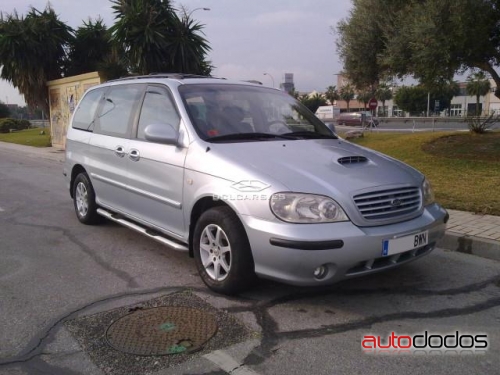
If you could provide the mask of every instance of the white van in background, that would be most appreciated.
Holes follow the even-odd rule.
[[[336,121],[338,117],[340,114],[340,108],[335,106],[320,106],[315,113],[316,117],[317,117],[324,122],[327,121]]]

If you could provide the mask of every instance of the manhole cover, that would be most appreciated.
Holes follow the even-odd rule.
[[[196,351],[216,333],[217,327],[215,316],[202,310],[184,307],[159,307],[145,310],[140,310],[124,316],[110,325],[107,330],[106,337],[108,344],[117,350],[131,354],[148,356],[185,353]]]

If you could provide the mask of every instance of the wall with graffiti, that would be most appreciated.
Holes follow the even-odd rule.
[[[52,145],[63,150],[65,147],[67,130],[73,113],[80,99],[88,88],[100,84],[102,80],[97,72],[90,73],[49,81],[47,84],[49,92],[50,112],[50,118]]]

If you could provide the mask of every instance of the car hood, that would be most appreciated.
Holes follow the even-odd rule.
[[[420,186],[424,177],[420,172],[403,163],[384,155],[340,139],[273,141],[254,142],[216,143],[209,144],[210,152],[203,152],[203,158],[197,158],[197,164],[189,167],[211,175],[235,182],[245,180],[256,179],[270,185],[272,192],[287,191],[326,195],[338,201],[344,207],[352,207],[352,197],[357,194],[372,191],[404,186]],[[338,159],[345,158],[353,163],[341,164]],[[356,162],[365,157],[366,161]]]
[[[255,172],[267,174],[271,179],[284,185],[291,191],[324,194],[328,194],[334,192],[345,193],[394,184],[420,184],[423,178],[421,173],[403,163],[384,155],[340,139],[338,140],[309,140],[256,142],[212,144],[212,151],[227,161],[237,162],[240,166]],[[358,156],[365,157],[367,162],[356,162],[341,164],[338,159]],[[224,176],[224,169],[219,169],[217,174],[232,180],[231,176]]]

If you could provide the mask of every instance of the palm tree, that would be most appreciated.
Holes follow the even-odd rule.
[[[74,34],[74,37],[69,46],[69,52],[68,65],[65,72],[67,76],[76,75],[99,70],[99,65],[111,54],[112,50],[111,36],[101,18],[98,18],[95,22],[91,19],[84,21],[83,25],[77,28]]]
[[[149,74],[155,72],[165,72],[176,71],[188,73],[205,73],[211,70],[211,64],[205,60],[205,55],[210,48],[207,41],[200,34],[204,26],[195,22],[185,13],[180,17],[175,13],[171,0],[110,0],[113,4],[112,8],[115,14],[115,23],[110,29],[112,36],[112,41],[122,48],[128,58],[130,68],[133,72],[141,74]]]
[[[170,71],[170,64],[169,57],[165,51],[168,46],[168,35],[170,34],[175,13],[170,1],[152,0],[112,0],[112,6],[115,16],[115,23],[110,29],[112,36],[112,41],[118,45],[125,51],[132,71],[139,74],[148,74],[152,72],[160,72]]]
[[[345,101],[346,101],[347,107],[347,111],[349,112],[350,110],[349,105],[350,101],[354,98],[355,95],[353,87],[349,84],[345,84],[340,90],[340,98]]]
[[[376,98],[380,101],[382,102],[382,104],[383,116],[386,116],[385,103],[385,101],[392,99],[392,90],[387,84],[383,83],[378,86],[378,87],[375,93]]]
[[[332,106],[334,103],[334,102],[340,99],[339,93],[338,92],[336,86],[328,86],[324,96],[326,97],[326,98],[330,103]]]
[[[467,84],[466,89],[468,94],[472,96],[476,96],[476,116],[480,116],[481,112],[479,110],[479,105],[480,97],[485,95],[491,90],[491,86],[490,82],[483,71],[479,71],[470,75],[467,79]]]
[[[184,14],[181,18],[175,15],[173,25],[172,33],[169,38],[169,44],[167,51],[172,62],[173,69],[179,72],[197,74],[206,74],[211,72],[211,65],[205,61],[205,57],[210,48],[206,39],[201,36],[203,25],[194,21],[188,14]]]
[[[315,93],[314,95],[310,95],[306,94],[301,96],[299,99],[300,102],[308,108],[311,112],[315,113],[317,109],[321,106],[327,105],[327,101],[323,95],[319,93]]]
[[[0,15],[0,66],[2,66],[1,78],[5,79],[18,89],[29,106],[33,108],[39,107],[48,112],[48,91],[46,85],[47,81],[62,77],[62,68],[65,64],[67,57],[66,52],[68,44],[72,39],[72,29],[60,20],[49,4],[43,12],[32,7],[25,17],[19,16],[16,11],[12,14]]]
[[[373,93],[371,89],[366,90],[366,89],[358,93],[357,98],[358,101],[363,103],[363,108],[366,109],[366,105],[370,100],[373,96]]]

